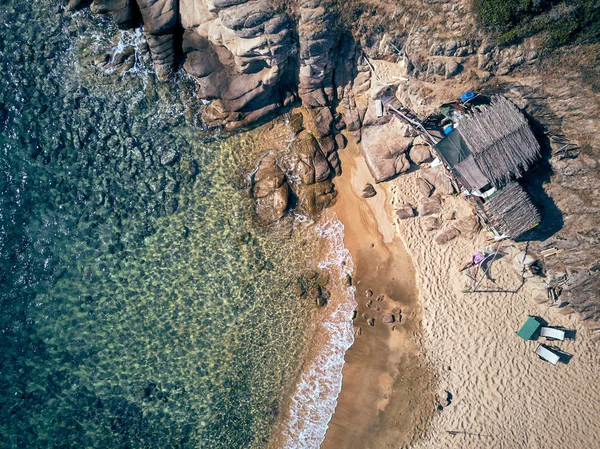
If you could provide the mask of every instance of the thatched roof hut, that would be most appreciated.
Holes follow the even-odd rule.
[[[540,156],[540,147],[525,118],[515,105],[504,97],[495,96],[490,106],[468,118],[461,119],[456,129],[436,145],[437,150],[456,176],[468,190],[477,190],[489,184],[498,189],[515,179],[520,178]]]
[[[512,182],[506,186],[496,194],[483,204],[483,209],[491,225],[502,234],[515,238],[534,227],[540,222],[540,214],[528,195],[517,182]]]

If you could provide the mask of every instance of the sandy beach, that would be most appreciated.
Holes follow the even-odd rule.
[[[322,448],[357,448],[366,449],[410,447],[427,449],[450,448],[536,448],[540,447],[596,448],[600,437],[600,391],[595,387],[600,375],[599,345],[591,341],[575,315],[533,301],[537,292],[531,282],[523,282],[508,256],[496,260],[490,273],[495,282],[484,280],[479,289],[491,292],[464,293],[470,279],[458,271],[459,266],[486,243],[483,231],[472,238],[460,237],[441,247],[434,240],[437,232],[426,232],[420,217],[397,222],[394,218],[393,204],[418,201],[419,196],[415,180],[418,172],[401,175],[393,181],[376,185],[377,196],[367,199],[362,198],[362,190],[372,179],[357,146],[352,144],[341,153],[344,174],[335,181],[341,197],[334,208],[345,227],[345,242],[355,262],[354,277],[358,306],[355,322],[356,341],[346,354],[341,393]],[[523,342],[515,333],[529,314],[542,317],[551,325],[572,329],[576,338],[557,344],[572,359],[554,366],[539,359],[533,351],[544,340]],[[460,217],[469,207],[462,198],[444,197],[441,215]],[[401,309],[402,321],[394,325],[383,323],[381,317],[387,313],[397,313]],[[370,327],[365,317],[375,317],[375,325]],[[384,293],[386,298],[380,303],[375,298]]]
[[[342,154],[343,174],[334,181],[340,193],[337,204],[333,208],[345,227],[345,243],[354,260],[355,268],[353,277],[358,305],[355,323],[355,341],[345,358],[342,389],[336,410],[321,448],[346,448],[395,447],[409,443],[429,419],[433,405],[433,371],[420,355],[421,351],[419,342],[420,312],[412,262],[388,217],[389,202],[383,189],[377,187],[378,195],[367,200],[361,197],[366,182],[372,182],[368,169],[356,146],[351,144]],[[385,324],[381,318],[392,313],[399,322]],[[376,319],[372,327],[367,321],[372,318]]]

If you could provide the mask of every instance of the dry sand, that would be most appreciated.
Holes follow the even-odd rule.
[[[462,293],[469,278],[457,271],[461,262],[467,260],[474,251],[484,245],[484,237],[481,233],[473,239],[457,239],[443,246],[434,244],[435,232],[424,232],[421,220],[417,218],[398,223],[397,228],[416,267],[420,303],[422,307],[424,346],[427,359],[437,370],[440,395],[449,390],[453,396],[452,403],[435,418],[425,440],[413,447],[418,448],[560,448],[579,449],[600,447],[600,367],[599,344],[590,341],[588,333],[574,315],[562,315],[558,309],[533,302],[536,291],[528,281],[515,293]],[[554,366],[539,359],[533,352],[539,343],[548,343],[544,340],[524,342],[515,333],[529,314],[540,316],[553,325],[575,330],[575,339],[556,344],[564,351],[573,355],[569,363]],[[518,289],[522,279],[506,256],[494,263],[493,272],[497,288],[509,290]],[[418,199],[414,173],[396,179],[390,185],[398,201]],[[457,210],[460,199],[449,197],[443,206],[446,211]],[[454,436],[447,431],[466,432]],[[481,287],[495,287],[488,282]]]
[[[364,449],[413,447],[420,449],[460,448],[550,448],[583,449],[600,447],[600,360],[598,343],[592,343],[575,315],[564,315],[558,310],[534,303],[535,290],[530,282],[522,283],[508,256],[495,261],[491,272],[496,284],[486,281],[481,288],[516,290],[516,293],[464,293],[468,278],[457,269],[476,250],[485,244],[483,232],[471,239],[459,238],[443,246],[434,243],[436,232],[426,232],[419,217],[393,224],[393,203],[407,201],[417,204],[419,197],[415,182],[416,173],[402,175],[393,181],[376,186],[377,196],[366,200],[361,197],[362,187],[372,179],[356,147],[352,145],[340,152],[345,173],[334,181],[341,197],[334,209],[346,228],[345,242],[355,261],[355,279],[359,309],[355,323],[362,331],[347,353],[341,394],[322,449]],[[577,338],[556,345],[573,356],[569,363],[554,366],[540,360],[533,352],[539,342],[524,342],[514,334],[528,314],[541,316],[553,325],[575,330]],[[381,321],[381,312],[374,311],[376,297],[384,292],[389,295],[380,308],[402,310],[403,320],[395,331]],[[459,217],[469,207],[458,196],[444,199],[444,212],[456,211]],[[445,398],[447,391],[452,395],[451,404],[436,412],[434,397]],[[375,325],[371,328],[361,316],[362,312],[377,317]],[[366,307],[367,299],[374,299],[371,308]],[[366,298],[368,288],[374,293],[372,298]]]

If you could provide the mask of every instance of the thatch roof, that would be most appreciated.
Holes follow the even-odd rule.
[[[512,182],[505,187],[484,204],[484,210],[491,225],[498,231],[513,238],[517,237],[538,224],[541,218],[538,211],[532,202],[529,196],[517,182]]]
[[[489,183],[498,189],[512,180],[520,178],[540,155],[540,147],[525,118],[515,105],[505,98],[498,96],[493,98],[491,105],[479,112],[475,112],[471,118],[461,119],[457,128],[435,145],[438,153],[452,169],[454,173],[468,190],[478,190]]]
[[[492,99],[491,105],[480,112],[475,113],[472,117],[460,121],[458,130],[473,155],[476,165],[487,179],[498,189],[512,180],[520,178],[540,156],[540,147],[525,118],[515,105],[504,97],[497,96]]]

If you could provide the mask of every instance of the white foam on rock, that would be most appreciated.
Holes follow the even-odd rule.
[[[334,212],[326,211],[315,228],[321,238],[327,239],[329,246],[326,256],[319,264],[319,268],[329,271],[330,278],[344,294],[337,298],[332,297],[327,306],[330,310],[326,317],[318,326],[315,333],[324,339],[321,351],[309,360],[307,368],[303,372],[292,396],[288,420],[283,424],[284,449],[318,449],[325,437],[326,432],[337,403],[337,399],[342,387],[342,372],[345,354],[354,341],[352,314],[357,305],[355,298],[355,288],[344,285],[344,278],[353,272],[353,262],[350,252],[344,245],[344,227]]]

